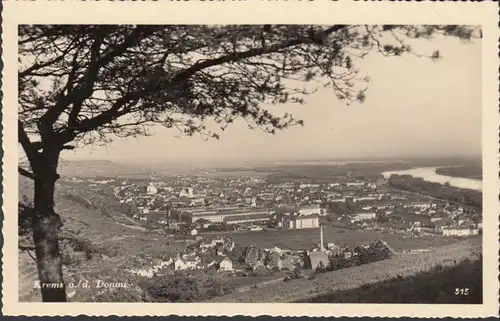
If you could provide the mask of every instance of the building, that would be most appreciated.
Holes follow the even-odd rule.
[[[223,257],[218,263],[218,267],[219,265],[218,271],[224,272],[233,271],[233,264],[231,260],[227,257]]]
[[[310,252],[308,256],[309,262],[307,262],[309,266],[312,270],[315,270],[321,265],[326,268],[329,264],[329,259],[327,253],[323,251],[318,251],[314,252]]]
[[[437,231],[441,231],[447,228],[449,228],[455,225],[455,221],[453,219],[449,218],[444,218],[440,220],[435,222],[434,221],[435,230]]]
[[[431,217],[431,221],[432,223],[440,221],[448,217],[445,213],[439,212],[441,213],[436,213]]]
[[[152,195],[157,193],[158,192],[156,187],[155,187],[153,183],[149,183],[149,185],[148,185],[146,190],[147,194],[148,194]]]
[[[376,218],[376,213],[374,212],[358,212],[351,215],[351,218],[352,216],[351,222],[356,222],[374,219]]]
[[[181,258],[177,258],[174,262],[174,267],[175,271],[184,270],[188,269],[189,267],[189,266],[185,260]]]
[[[246,214],[241,213],[234,215],[228,215],[223,217],[223,222],[229,225],[236,224],[252,223],[261,222],[268,222],[270,218],[267,211],[265,212],[254,212],[244,213]]]
[[[431,203],[423,202],[415,202],[408,205],[406,206],[408,207],[419,208],[421,210],[425,210],[430,209],[432,205]]]
[[[353,199],[352,199],[354,203],[358,202],[369,201],[373,201],[378,199],[377,197],[371,196],[362,196],[360,197],[353,197]]]
[[[183,188],[180,193],[179,196],[179,197],[183,197],[192,198],[194,197],[194,193],[193,188],[189,188],[191,187],[187,188]]]
[[[324,215],[326,214],[324,210],[319,207],[321,206],[316,204],[314,205],[310,205],[301,207],[299,210],[299,215],[304,216],[312,215],[315,214],[320,215]]]
[[[312,214],[314,215],[302,216],[295,217],[289,220],[289,228],[293,229],[312,228],[318,228],[319,226],[319,215],[317,214]]]
[[[454,228],[443,228],[442,231],[442,235],[445,236],[468,236],[479,235],[479,228],[471,227],[456,227]]]
[[[361,187],[365,185],[365,182],[348,182],[347,181],[346,186],[351,187]]]
[[[430,217],[429,216],[412,213],[407,212],[395,211],[394,212],[390,214],[391,219],[396,221],[397,220],[408,223],[413,224],[417,223],[423,225],[430,225],[432,222]],[[443,220],[437,221],[434,224],[438,223],[446,219],[441,219]]]
[[[194,197],[192,198],[191,198],[190,202],[190,206],[197,206],[204,205],[205,203],[205,198],[203,197]]]
[[[219,222],[219,223],[223,221],[223,216],[215,210],[205,210],[201,211],[187,211],[192,215],[193,221],[194,222],[195,222],[201,219],[206,220],[212,222]]]
[[[269,220],[269,209],[242,208],[236,208],[232,209],[222,208],[220,209],[214,209],[208,210],[204,209],[200,210],[188,210],[187,212],[192,214],[193,222],[202,219],[215,223],[232,222],[230,223],[234,224],[249,222],[254,222],[265,221]],[[241,219],[236,219],[237,216],[241,216]]]

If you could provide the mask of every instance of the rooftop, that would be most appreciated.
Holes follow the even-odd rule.
[[[298,216],[293,219],[297,220],[301,220],[314,218],[318,218],[320,217],[318,213],[317,215],[316,213],[314,214]]]
[[[262,220],[270,218],[268,217],[267,212],[265,213],[253,213],[245,215],[233,215],[225,216],[224,218],[224,222],[238,221],[243,220],[257,220],[262,219]]]
[[[301,209],[319,209],[320,207],[320,205],[318,204],[312,204],[308,205],[304,205],[299,208]]]

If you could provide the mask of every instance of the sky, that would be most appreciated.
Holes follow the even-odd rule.
[[[386,157],[436,156],[481,156],[481,48],[479,40],[469,44],[454,38],[439,37],[432,40],[421,40],[412,43],[412,48],[421,53],[430,54],[436,49],[440,50],[442,59],[435,62],[429,59],[408,55],[401,57],[385,57],[378,54],[371,54],[359,62],[360,74],[370,76],[365,103],[348,105],[338,100],[329,88],[308,97],[304,105],[291,104],[272,106],[270,110],[278,114],[291,113],[297,118],[304,120],[305,126],[291,128],[273,135],[262,132],[249,130],[243,122],[236,122],[221,135],[220,140],[206,141],[199,137],[188,137],[176,138],[177,131],[159,127],[154,129],[154,136],[135,139],[117,139],[107,147],[89,148],[65,152],[63,158],[67,160],[80,160],[89,159],[139,163],[147,162],[228,161],[286,160],[307,159],[364,159]]]

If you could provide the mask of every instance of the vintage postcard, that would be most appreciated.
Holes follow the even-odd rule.
[[[498,315],[499,150],[498,9],[494,3],[416,3],[336,1],[11,1],[4,2],[3,23],[3,237],[3,311],[4,315],[73,316],[77,315],[292,316],[486,317]]]

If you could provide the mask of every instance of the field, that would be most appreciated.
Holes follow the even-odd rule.
[[[211,302],[279,302],[283,303],[298,302],[308,302],[316,298],[341,291],[347,291],[396,278],[405,278],[424,271],[428,271],[439,265],[444,267],[456,265],[466,259],[478,259],[481,254],[480,238],[476,238],[440,247],[432,251],[414,254],[409,254],[391,259],[346,269],[318,274],[314,280],[301,279],[285,282],[244,292],[234,293],[212,299]]]
[[[260,287],[272,283],[279,283],[283,279],[285,275],[277,275],[257,277],[256,276],[250,277],[231,277],[224,280],[225,282],[229,283],[238,291],[245,291],[249,290],[254,287]]]
[[[350,247],[354,247],[362,243],[374,241],[379,239],[387,242],[395,251],[417,249],[423,249],[445,245],[456,242],[458,240],[452,237],[430,236],[410,237],[400,234],[396,234],[385,232],[357,229],[359,230],[354,230],[337,227],[323,227],[324,239],[325,243],[332,242],[336,244],[345,244]],[[225,233],[224,235],[231,237],[235,242],[244,246],[252,244],[265,248],[271,248],[275,246],[285,249],[298,250],[302,250],[319,244],[320,236],[319,228],[312,229],[283,230],[243,232]]]
[[[222,170],[210,171],[204,175],[208,176],[224,178],[230,178],[251,177],[256,178],[265,177],[270,174],[269,172],[265,172],[255,171],[251,169],[246,169],[230,170],[224,169],[226,170]]]
[[[117,163],[105,160],[92,160],[80,161],[74,160],[72,161],[63,161],[58,169],[59,173],[62,177],[66,176],[70,177],[74,176],[87,177],[142,177],[147,178],[150,173],[149,169],[138,165],[130,164]]]

